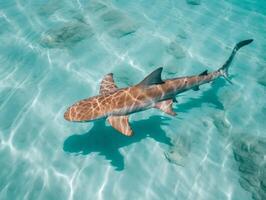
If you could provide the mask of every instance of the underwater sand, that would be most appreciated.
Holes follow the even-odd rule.
[[[136,0],[132,1],[120,0],[93,0],[89,1],[81,0],[48,1],[44,0],[0,0],[0,195],[0,199],[33,199],[54,200],[63,199],[114,199],[167,200],[178,199],[195,200],[230,199],[237,200],[266,199],[266,104],[266,5],[264,1],[248,0],[224,0],[220,1],[202,0]],[[113,72],[115,81],[119,87],[126,87],[139,82],[149,73],[158,67],[164,66],[163,78],[198,74],[207,69],[211,71],[215,70],[225,62],[236,42],[253,37],[254,42],[239,51],[229,71],[233,84],[231,85],[222,79],[201,87],[200,91],[190,91],[177,96],[179,103],[173,106],[178,116],[172,117],[154,109],[130,115],[130,122],[135,133],[133,137],[126,137],[118,133],[103,120],[92,123],[71,123],[64,120],[63,115],[68,106],[81,99],[98,94],[100,80],[105,74]]]

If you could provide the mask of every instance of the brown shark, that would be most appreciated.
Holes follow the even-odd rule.
[[[238,43],[233,50],[230,56],[223,66],[214,72],[208,73],[207,70],[198,75],[175,78],[166,80],[162,80],[161,77],[162,68],[158,68],[150,74],[142,81],[140,83],[130,87],[119,89],[114,82],[112,73],[106,75],[101,82],[99,95],[79,101],[67,109],[64,115],[64,118],[69,121],[78,122],[86,122],[102,118],[106,118],[113,128],[114,128],[126,136],[131,136],[133,132],[129,124],[128,115],[134,113],[152,108],[156,108],[170,115],[174,116],[177,114],[173,111],[172,106],[173,102],[176,102],[175,97],[178,94],[191,89],[198,90],[200,85],[210,82],[220,77],[224,77],[228,82],[228,69],[237,51],[242,47],[252,42],[254,40],[250,39],[249,40],[245,40]]]

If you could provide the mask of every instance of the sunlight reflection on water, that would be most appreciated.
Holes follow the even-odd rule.
[[[79,1],[20,1],[1,0],[0,5],[0,109],[0,199],[205,199],[266,199],[265,166],[266,147],[265,142],[265,85],[266,80],[265,59],[266,48],[264,27],[266,20],[264,3],[248,0],[240,1],[149,1],[107,1],[103,0]],[[91,123],[78,124],[66,122],[63,118],[64,110],[75,101],[98,94],[99,84],[105,74],[112,72],[118,86],[125,87],[139,82],[147,74],[157,67],[164,67],[163,78],[197,74],[207,69],[211,71],[220,67],[229,55],[236,42],[249,38],[254,38],[254,44],[240,51],[230,69],[233,85],[228,84],[222,79],[201,87],[200,92],[190,91],[177,97],[179,103],[174,105],[178,117],[169,117],[156,110],[150,110],[132,115],[130,119],[135,134],[131,139],[120,135],[102,120]]]

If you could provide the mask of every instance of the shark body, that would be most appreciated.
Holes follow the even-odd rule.
[[[178,94],[191,89],[198,90],[200,85],[210,82],[220,77],[224,77],[228,81],[228,69],[237,51],[242,47],[252,42],[254,40],[251,39],[240,42],[236,45],[227,61],[225,62],[223,66],[214,72],[208,73],[207,70],[198,75],[182,77],[164,80],[161,79],[162,68],[157,69],[151,73],[142,81],[140,83],[130,87],[119,89],[114,82],[112,73],[105,75],[100,86],[100,94],[96,96],[79,101],[67,109],[64,115],[64,118],[69,121],[80,122],[86,122],[102,118],[106,118],[113,128],[114,128],[126,136],[131,136],[133,132],[129,124],[128,116],[133,113],[153,108],[157,108],[170,115],[175,116],[176,114],[172,109],[172,104],[176,101],[175,97]]]

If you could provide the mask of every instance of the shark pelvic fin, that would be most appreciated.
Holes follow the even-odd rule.
[[[102,95],[110,93],[116,91],[118,89],[114,82],[113,78],[113,74],[112,73],[108,73],[110,74],[105,75],[100,85],[100,94]]]
[[[128,122],[128,116],[109,116],[108,119],[108,121],[112,127],[121,133],[126,136],[132,136],[133,134],[133,132]]]
[[[200,89],[199,86],[196,86],[192,88],[192,90],[197,91]]]
[[[176,116],[177,114],[173,111],[172,107],[173,101],[171,98],[170,100],[166,100],[161,102],[156,103],[154,107],[155,108],[159,109],[167,114],[172,116]]]
[[[141,81],[138,85],[146,87],[144,86],[147,86],[155,84],[159,84],[164,83],[161,78],[162,69],[164,68],[161,67],[159,68],[158,68],[152,72]]]
[[[203,72],[198,75],[200,76],[204,76],[208,75],[208,70],[207,70],[203,71]],[[200,90],[199,85],[198,85],[194,87],[192,87],[192,90],[196,91]]]

